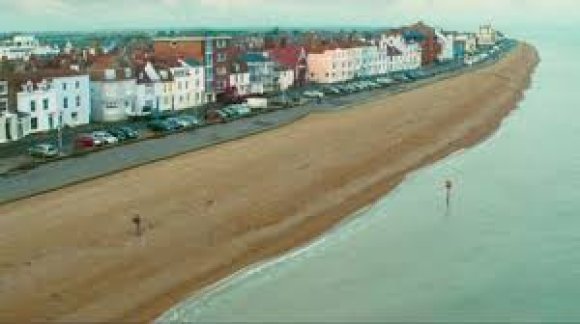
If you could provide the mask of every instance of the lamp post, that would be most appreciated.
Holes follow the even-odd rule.
[[[58,123],[57,134],[58,152],[61,157],[62,156],[64,155],[63,148],[63,113],[61,109],[59,107],[58,116]]]

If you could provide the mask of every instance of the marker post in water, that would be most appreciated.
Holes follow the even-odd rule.
[[[450,207],[451,192],[453,187],[453,184],[451,180],[447,180],[445,183],[446,193],[446,204],[448,210]]]

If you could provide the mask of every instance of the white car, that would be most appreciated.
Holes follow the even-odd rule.
[[[93,138],[105,144],[116,144],[118,143],[118,139],[116,137],[109,133],[105,131],[96,131],[92,133]]]
[[[311,98],[317,98],[321,99],[324,97],[324,93],[319,91],[311,90],[313,91],[305,91],[303,94],[304,97]]]
[[[385,77],[381,77],[383,78],[377,78],[376,81],[378,84],[383,85],[390,85],[396,83],[393,79]]]

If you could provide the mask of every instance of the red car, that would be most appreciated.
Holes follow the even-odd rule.
[[[75,147],[78,148],[91,148],[103,145],[100,141],[93,136],[88,134],[83,134],[78,136],[77,137],[75,141]]]

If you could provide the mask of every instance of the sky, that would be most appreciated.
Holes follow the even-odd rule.
[[[395,26],[421,20],[446,28],[474,28],[482,23],[489,23],[508,29],[513,26],[529,26],[566,24],[580,20],[580,1],[576,0],[0,0],[0,31],[60,31],[138,28],[167,28],[190,27],[194,28],[267,27],[382,26]]]

